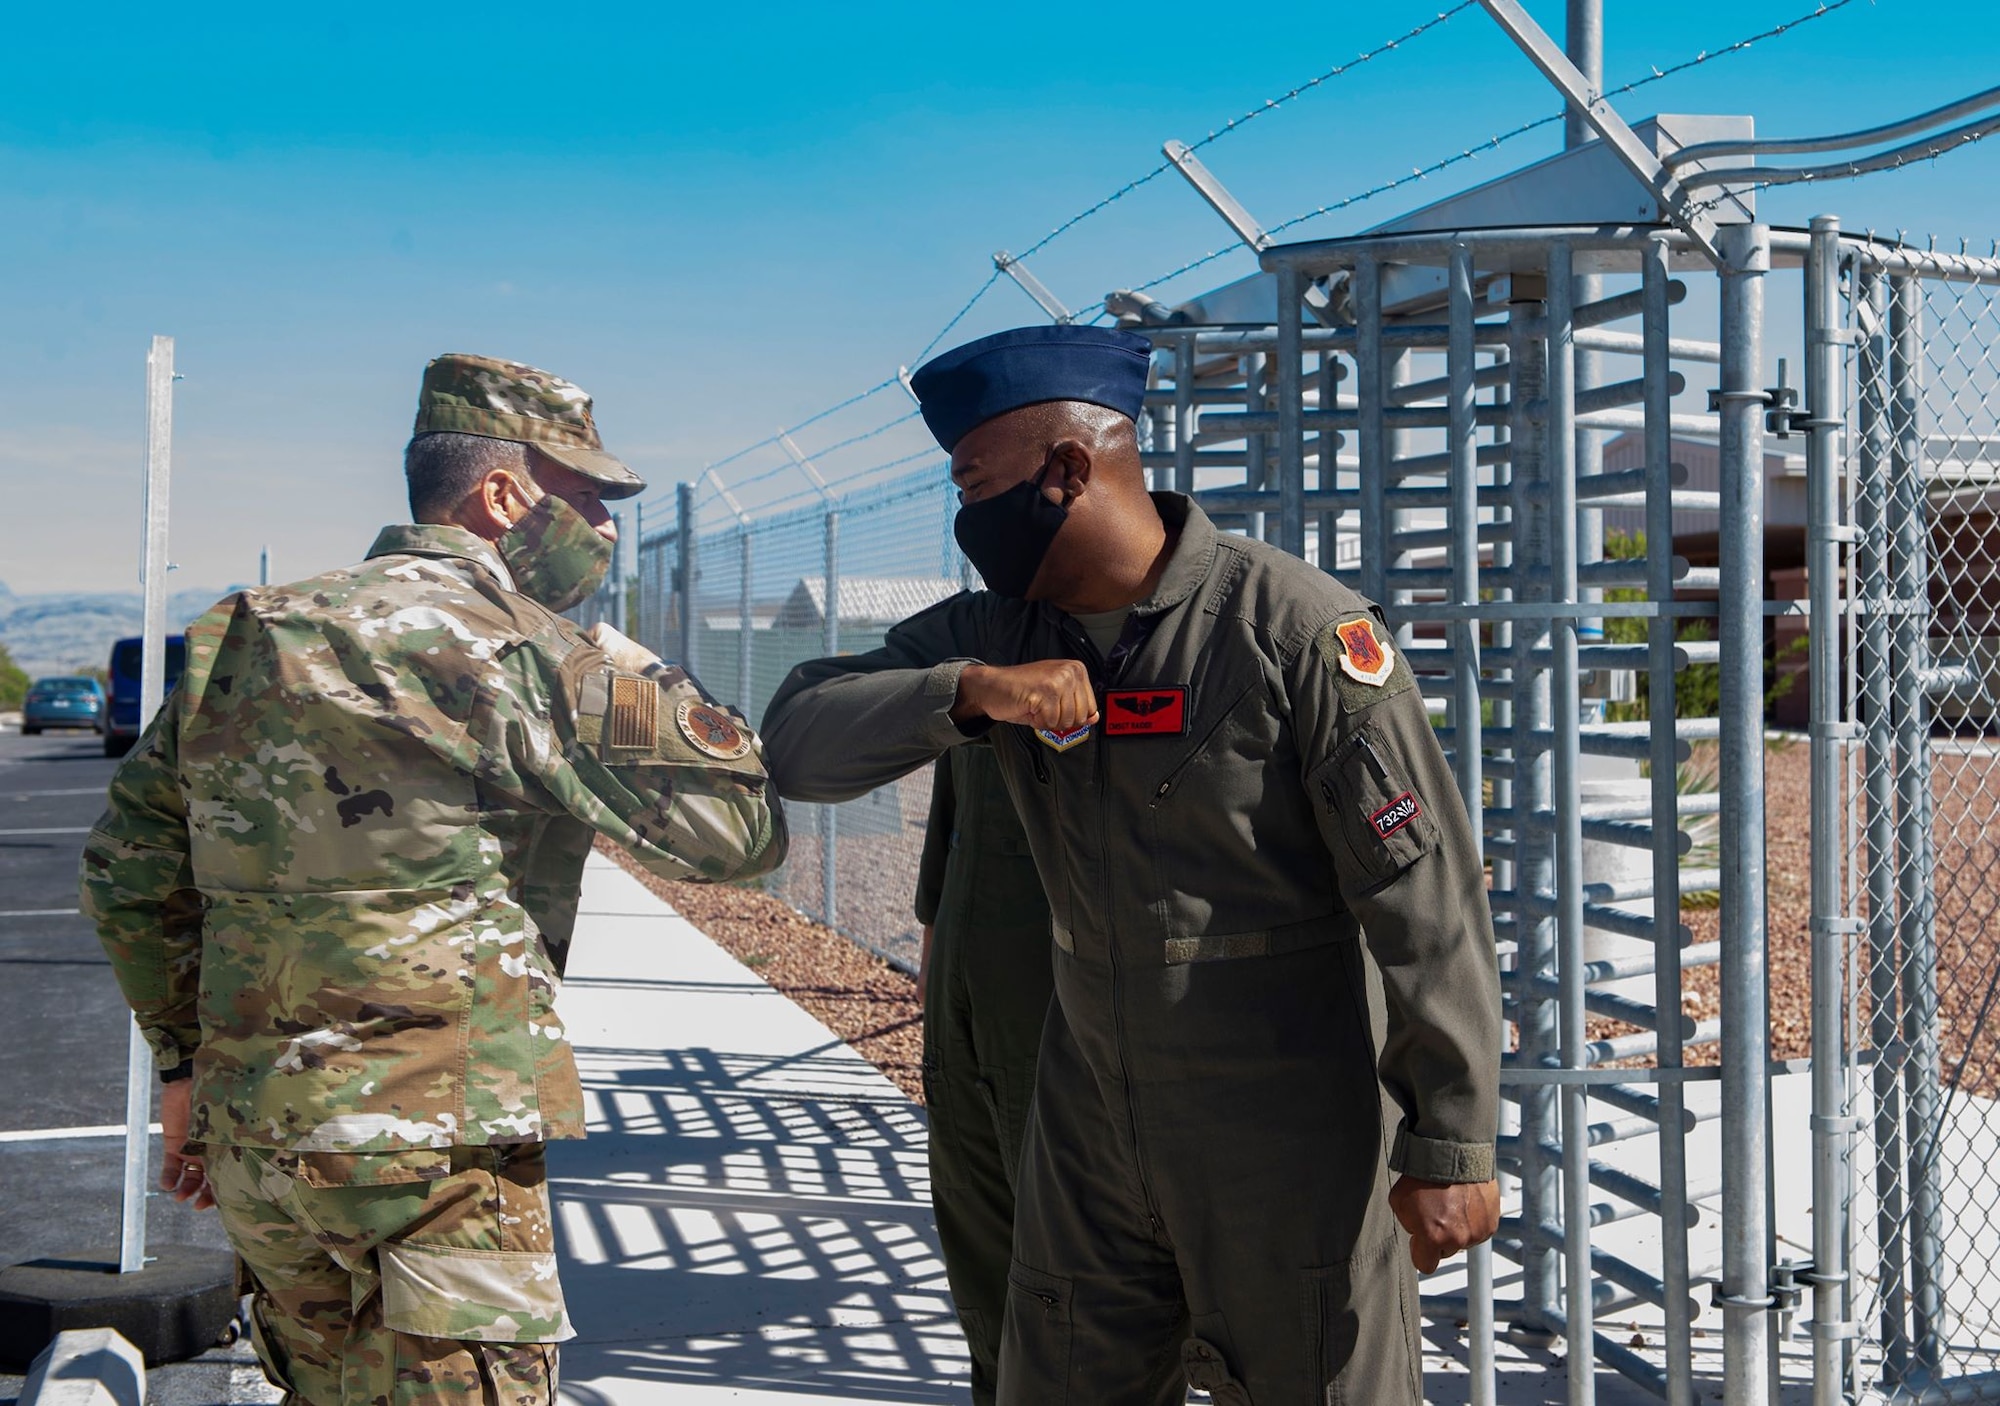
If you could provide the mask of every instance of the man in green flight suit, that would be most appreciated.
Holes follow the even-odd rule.
[[[898,624],[877,651],[798,666],[764,719],[771,776],[782,795],[824,803],[862,793],[976,737],[990,737],[1051,903],[1055,984],[1024,1152],[998,1385],[1001,1406],[1171,1406],[1192,1383],[1223,1406],[1321,1406],[1333,1400],[1416,1406],[1422,1392],[1415,1272],[1489,1237],[1499,1222],[1493,1162],[1503,1025],[1483,870],[1468,819],[1412,674],[1372,605],[1304,561],[1217,529],[1188,497],[1147,493],[1133,423],[1143,404],[1151,344],[1128,331],[1056,325],[1001,333],[942,354],[912,384],[962,495],[955,535],[987,584]],[[1372,1027],[1368,957],[1383,989],[1386,1027]],[[1385,1140],[1384,1091],[1398,1118]]]
[[[723,880],[769,872],[784,859],[786,834],[753,733],[684,675],[613,631],[584,636],[558,614],[598,587],[616,531],[602,500],[639,492],[644,481],[602,449],[587,396],[573,384],[520,363],[449,354],[427,367],[405,466],[415,524],[385,528],[361,564],[225,598],[187,630],[187,670],[116,776],[83,856],[82,897],[161,1071],[165,1190],[212,1205],[254,1282],[254,1338],[267,1374],[294,1406],[400,1406],[447,1401],[553,1406],[557,1344],[571,1335],[560,1286],[542,1154],[546,1140],[583,1136],[582,1089],[555,1002],[591,838],[604,835],[663,877]]]
[[[992,1405],[1012,1246],[1016,1177],[1034,1085],[1038,1047],[1053,988],[1049,951],[1050,918],[1034,862],[991,746],[958,747],[936,763],[928,827],[918,880],[916,915],[925,928],[923,972],[924,1066],[932,1198],[949,1285],[971,1355],[974,1406]]]

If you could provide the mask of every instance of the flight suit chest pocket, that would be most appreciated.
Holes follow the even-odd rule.
[[[1439,833],[1424,799],[1408,781],[1405,767],[1372,727],[1366,725],[1344,742],[1318,770],[1311,787],[1324,808],[1327,837],[1345,846],[1361,873],[1372,883],[1386,883],[1435,848]]]

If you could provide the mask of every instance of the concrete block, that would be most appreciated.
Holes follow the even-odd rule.
[[[18,1406],[141,1406],[145,1398],[145,1369],[139,1349],[112,1328],[62,1331],[33,1361]]]
[[[144,1269],[128,1274],[116,1273],[117,1253],[108,1247],[88,1249],[72,1259],[46,1258],[0,1268],[0,1365],[26,1364],[61,1333],[77,1329],[113,1328],[139,1349],[148,1365],[185,1360],[211,1348],[236,1315],[237,1300],[234,1258],[228,1251],[177,1245],[151,1246]]]

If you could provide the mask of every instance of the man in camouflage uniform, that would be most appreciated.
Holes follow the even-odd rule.
[[[1050,915],[1030,848],[990,745],[956,747],[936,763],[928,826],[918,880],[916,916],[925,927],[923,980],[924,1032],[923,1078],[928,1118],[932,1201],[951,1295],[970,1351],[973,1406],[993,1406],[1012,1246],[1017,1174],[1036,1076],[1037,1054],[1055,980],[1049,956]]]
[[[542,1165],[544,1141],[583,1135],[581,1088],[554,1001],[592,835],[610,837],[663,877],[724,880],[766,872],[782,861],[786,836],[753,733],[685,676],[612,631],[586,637],[557,615],[602,580],[614,531],[601,500],[639,492],[642,480],[603,450],[583,392],[521,364],[454,354],[427,368],[406,465],[416,525],[385,528],[361,565],[226,598],[190,627],[184,677],[112,781],[108,808],[85,846],[81,894],[162,1072],[167,1189],[218,1203],[225,1228],[255,1282],[254,1325],[261,1360],[290,1402],[350,1406],[456,1399],[533,1406],[554,1400],[556,1344],[568,1336]]]

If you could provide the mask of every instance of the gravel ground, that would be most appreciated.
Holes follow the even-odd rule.
[[[667,882],[643,871],[623,851],[600,840],[599,848],[716,942],[862,1054],[913,1099],[921,1104],[921,1012],[914,978],[833,931],[804,917],[776,897],[748,887]]]
[[[1947,1078],[1963,1062],[1961,1085],[1968,1093],[2000,1096],[2000,903],[2000,749],[1976,745],[1959,754],[1941,748],[1935,757],[1936,929],[1939,948],[1939,1019]],[[1801,1059],[1810,1053],[1810,748],[1802,741],[1775,742],[1766,752],[1767,872],[1771,1054],[1774,1059]],[[1699,1021],[1720,1014],[1717,967],[1690,968],[1684,979],[1684,1009]],[[1719,912],[1712,907],[1682,910],[1696,944],[1719,939]],[[1635,1027],[1593,1017],[1589,1023],[1591,1038],[1631,1032]],[[1691,1064],[1713,1064],[1720,1058],[1714,1044],[1689,1051]]]

